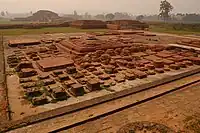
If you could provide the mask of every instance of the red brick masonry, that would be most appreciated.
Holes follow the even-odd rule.
[[[65,58],[66,57],[60,57],[58,58],[48,58],[41,60],[37,61],[36,63],[41,70],[45,72],[47,71],[51,71],[53,70],[67,68],[65,67],[70,66],[74,64],[73,60]]]

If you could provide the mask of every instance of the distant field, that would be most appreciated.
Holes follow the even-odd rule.
[[[161,22],[147,22],[150,26],[150,31],[154,32],[167,33],[182,35],[193,34],[200,35],[200,23],[187,24],[187,23],[182,24],[180,23],[166,23],[168,24]],[[2,34],[6,36],[11,35],[17,35],[30,34],[34,34],[53,33],[61,33],[86,32],[103,32],[107,30],[108,29],[79,29],[68,27],[52,27],[54,28],[50,28],[32,29],[0,29],[0,35]],[[32,23],[30,22],[18,22],[6,20],[0,20],[0,25],[3,24],[19,24]]]
[[[155,32],[166,33],[175,34],[182,35],[195,34],[200,34],[200,32],[198,31],[190,31],[180,30],[176,30],[170,29],[172,30],[165,28],[154,27],[150,29],[150,31]]]
[[[161,23],[150,23],[150,31],[155,32],[167,33],[176,34],[182,35],[191,34],[200,34],[200,24],[189,24],[173,23],[167,23],[169,24]]]
[[[35,34],[54,33],[69,33],[86,32],[103,32],[109,30],[107,29],[81,29],[69,27],[57,27],[59,28],[54,27],[53,28],[49,28],[33,29],[0,29],[0,35],[8,36],[17,35]],[[165,27],[154,26],[150,26],[150,31],[154,32],[167,33],[182,35],[193,34],[200,34],[200,31],[193,30],[189,29],[179,30],[174,30],[173,28]]]
[[[103,32],[107,30],[108,29],[82,29],[67,27],[52,27],[50,28],[33,29],[22,29],[24,28],[18,29],[0,29],[0,35],[8,36],[13,35],[18,35],[35,34],[52,33],[68,33],[85,32]],[[0,26],[2,24],[21,24],[32,23],[30,22],[22,22],[16,21],[2,20],[1,18],[0,22]]]
[[[70,33],[85,32],[103,32],[108,30],[106,29],[80,29],[68,27],[60,27],[56,28],[57,27],[53,28],[49,28],[33,29],[0,29],[0,34],[5,36],[16,35],[20,35],[33,34],[37,34],[52,33]]]
[[[14,21],[4,20],[0,20],[0,24],[19,24],[32,23],[30,22],[24,22]]]
[[[32,22],[22,21],[11,21],[10,19],[6,18],[0,18],[0,24],[21,24],[30,23]]]
[[[186,30],[178,30],[170,29],[166,28],[154,27],[151,26],[150,31],[155,32],[165,33],[176,34],[180,35],[195,34],[200,34],[200,31]]]

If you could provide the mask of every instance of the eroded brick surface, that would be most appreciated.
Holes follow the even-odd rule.
[[[35,105],[40,105],[40,103],[47,103],[54,102],[59,96],[74,97],[84,96],[84,94],[94,91],[100,91],[103,89],[119,85],[117,84],[137,79],[147,78],[151,75],[155,75],[187,68],[194,65],[200,65],[200,61],[199,52],[195,50],[170,47],[166,44],[160,44],[158,38],[153,34],[141,32],[110,31],[103,34],[83,34],[71,35],[64,38],[59,38],[55,39],[51,38],[44,38],[39,41],[42,44],[33,45],[25,45],[19,47],[13,48],[13,54],[11,54],[6,57],[7,63],[11,69],[15,70],[17,75],[20,79],[19,81],[20,87],[25,94],[26,99],[33,103]],[[144,41],[154,41],[154,44],[149,44]],[[86,23],[83,21],[77,21],[77,24]],[[136,38],[141,38],[142,36],[144,40],[139,40]],[[32,40],[28,41],[31,44]]]

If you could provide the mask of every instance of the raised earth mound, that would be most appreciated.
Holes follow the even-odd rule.
[[[13,20],[18,21],[30,21],[45,22],[51,22],[60,18],[58,14],[51,11],[45,10],[40,10],[38,11],[31,16],[30,16],[26,18],[16,18]]]

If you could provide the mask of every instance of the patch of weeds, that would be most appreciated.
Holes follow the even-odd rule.
[[[103,89],[107,89],[108,87],[103,86],[105,85],[100,85],[100,87],[103,91]]]
[[[183,121],[185,122],[184,128],[187,130],[189,130],[195,133],[200,133],[200,115],[195,115],[191,116],[185,117],[187,118]]]

